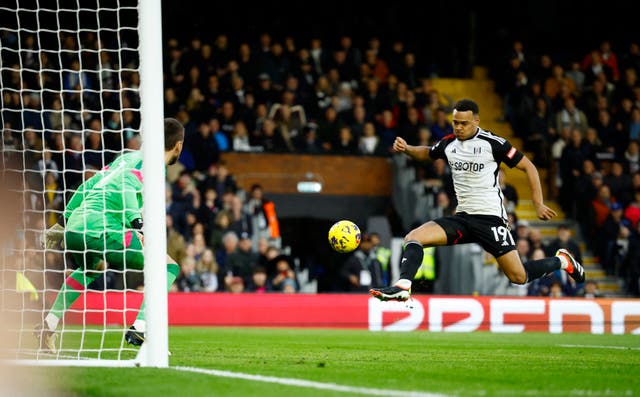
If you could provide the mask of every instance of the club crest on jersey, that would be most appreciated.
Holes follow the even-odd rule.
[[[474,154],[481,154],[481,152],[482,148],[480,147],[474,147],[473,150]]]

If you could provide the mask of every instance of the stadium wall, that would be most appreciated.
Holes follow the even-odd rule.
[[[266,194],[293,194],[300,193],[298,189],[298,182],[310,181],[322,183],[322,189],[317,195],[360,196],[391,196],[392,170],[390,158],[384,157],[325,155],[278,154],[226,152],[222,158],[242,189],[248,190],[252,184],[257,183],[262,185]]]
[[[492,297],[416,295],[408,303],[392,302],[381,302],[364,294],[252,294],[210,293],[169,293],[169,325],[178,326],[282,327],[368,329],[372,331],[407,331],[424,330],[436,332],[463,332],[486,331],[499,333],[542,332],[554,333],[577,332],[597,334],[640,334],[640,299],[599,299]],[[105,324],[117,325],[128,324],[133,322],[142,298],[141,293],[86,293],[86,299],[79,299],[65,318],[67,324]]]

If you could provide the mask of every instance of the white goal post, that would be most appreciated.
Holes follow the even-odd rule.
[[[161,0],[5,0],[0,3],[0,114],[2,125],[1,176],[18,181],[11,193],[19,197],[20,217],[10,237],[0,240],[0,305],[1,337],[9,335],[11,343],[0,344],[0,360],[30,365],[96,366],[140,366],[167,367],[169,363],[167,294],[163,90]],[[34,335],[34,330],[48,312],[60,288],[78,264],[62,247],[43,249],[45,231],[59,218],[72,195],[81,183],[122,153],[142,149],[143,161],[144,272],[99,267],[96,278],[66,310],[56,329],[56,348],[44,352]],[[126,344],[124,336],[136,315],[144,294],[146,311],[145,343],[139,349]]]

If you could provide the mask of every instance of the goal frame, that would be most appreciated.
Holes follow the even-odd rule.
[[[161,0],[138,0],[138,20],[139,52],[141,136],[142,140],[144,186],[143,190],[144,204],[143,212],[145,241],[153,243],[144,245],[143,251],[145,260],[144,273],[144,290],[146,327],[144,344],[140,348],[135,358],[126,360],[104,359],[20,359],[10,360],[12,364],[23,365],[49,366],[104,367],[169,367],[167,282],[166,265],[167,261],[166,244],[165,188],[163,83],[162,66],[162,25]]]

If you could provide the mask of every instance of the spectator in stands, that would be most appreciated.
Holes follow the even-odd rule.
[[[250,216],[252,228],[252,233],[256,236],[255,240],[257,241],[263,238],[267,238],[267,241],[279,238],[279,226],[275,209],[275,204],[264,195],[264,187],[260,184],[252,184],[250,191],[243,208],[243,212]]]
[[[218,264],[215,259],[212,249],[206,248],[196,263],[196,271],[201,281],[202,291],[207,292],[213,292],[218,290],[219,284],[220,270]]]
[[[562,65],[558,64],[552,65],[552,76],[546,79],[544,83],[544,92],[553,103],[559,94],[560,94],[561,88],[564,85],[568,86],[568,91],[571,95],[575,95],[577,90],[575,82],[565,74],[565,71]]]
[[[604,74],[607,78],[607,80],[611,80],[613,77],[613,72],[610,66],[604,63],[601,55],[598,50],[593,50],[582,60],[582,68],[585,72],[585,85],[590,86],[597,79],[599,74]]]
[[[564,99],[564,107],[556,114],[556,130],[560,131],[563,127],[567,126],[570,127],[570,131],[577,128],[582,132],[585,133],[588,127],[588,123],[586,115],[583,111],[576,106],[576,100],[575,96],[571,95]]]
[[[545,250],[546,246],[546,242],[543,239],[542,233],[540,229],[536,227],[531,227],[529,232],[528,239],[530,245],[530,249],[532,252],[537,249],[541,249]],[[555,255],[555,250],[553,254]]]
[[[228,280],[227,283],[228,287],[228,291],[235,294],[244,292],[245,291],[244,282],[242,277],[229,277],[224,280]]]
[[[589,226],[589,236],[593,239],[597,231],[601,229],[610,212],[610,207],[616,199],[611,196],[609,185],[601,184],[598,189],[597,196],[592,201],[588,212]],[[597,183],[599,175],[597,172],[593,179]],[[592,240],[592,244],[596,242],[596,240]]]
[[[625,208],[631,201],[633,199],[632,194],[633,190],[632,185],[631,175],[625,172],[622,161],[615,159],[611,163],[610,172],[604,178],[603,182],[610,187],[611,195]]]
[[[231,205],[230,209],[231,219],[231,223],[229,229],[236,232],[239,236],[243,234],[250,236],[253,232],[253,225],[251,217],[248,213],[244,211],[243,206],[244,204],[241,198],[237,195],[233,195],[231,198]]]
[[[381,144],[379,137],[377,136],[374,123],[370,122],[366,122],[364,125],[363,133],[359,140],[358,149],[360,154],[367,155],[382,156],[386,154]]]
[[[633,140],[629,142],[627,149],[624,154],[623,164],[625,172],[629,175],[634,174],[640,170],[640,141]]]
[[[192,257],[187,256],[182,262],[180,268],[180,273],[177,279],[176,278],[176,283],[180,292],[199,292],[202,288],[201,281],[197,273],[196,268],[196,260]]]
[[[339,134],[337,139],[333,145],[332,153],[342,155],[358,155],[358,143],[354,137],[349,126],[343,125],[339,130]]]
[[[585,79],[586,77],[583,71],[579,60],[574,60],[570,62],[569,70],[566,71],[566,76],[572,80],[575,85],[576,89],[576,95],[579,96],[583,93],[585,86]]]
[[[618,55],[612,50],[610,40],[603,40],[600,44],[599,49],[602,62],[610,68],[612,73],[613,80],[617,82],[620,76],[619,69]]]
[[[299,284],[295,273],[292,267],[292,258],[288,255],[282,254],[273,259],[273,261],[276,271],[276,275],[272,278],[271,283],[274,291],[277,291],[289,293],[293,293],[299,291]]]
[[[294,142],[302,131],[307,122],[306,118],[306,114],[302,106],[298,105],[291,106],[287,104],[276,103],[271,106],[268,116],[275,122],[276,129],[281,136],[285,151],[291,152],[295,152]]]
[[[528,133],[526,137],[525,146],[532,150],[534,155],[534,163],[541,167],[549,167],[549,153],[550,143],[556,135],[555,124],[553,118],[553,114],[549,106],[549,102],[543,97],[540,96],[534,99],[534,104],[535,108],[533,114],[528,121]]]
[[[571,229],[567,223],[563,223],[558,226],[556,238],[551,241],[545,251],[547,256],[554,255],[558,250],[563,248],[568,250],[576,260],[582,263],[582,253],[580,248],[577,242],[573,238]]]
[[[252,150],[250,142],[248,130],[246,125],[243,120],[239,120],[234,124],[234,129],[232,133],[232,146],[234,151],[239,152],[247,152]]]
[[[187,249],[190,256],[193,256],[196,261],[199,261],[202,256],[207,248],[205,239],[202,233],[203,228],[201,223],[195,223],[192,229],[192,241],[188,244]]]
[[[389,109],[383,109],[378,120],[377,131],[381,142],[382,148],[386,154],[390,152],[394,139],[398,136],[399,132],[398,126],[396,121],[391,110]]]
[[[583,288],[579,290],[577,295],[581,297],[588,298],[600,298],[604,297],[604,293],[603,295],[598,288],[597,280],[590,279],[585,281]]]
[[[574,202],[573,198],[576,187],[576,182],[584,161],[588,155],[588,148],[583,139],[583,133],[579,128],[575,127],[571,131],[570,139],[565,147],[563,148],[559,163],[560,178],[562,183],[560,187],[559,196],[559,201],[564,211],[570,218],[575,218],[576,214],[573,204]]]
[[[189,148],[189,150],[193,157],[195,165],[194,169],[197,173],[204,174],[212,164],[219,162],[219,154],[220,152],[218,144],[211,130],[210,124],[205,122],[201,122],[198,127],[197,134],[187,141],[186,144]]]
[[[445,108],[438,108],[436,111],[435,121],[430,127],[433,137],[434,141],[441,141],[444,137],[453,133],[453,129],[452,125],[447,118],[447,114]]]
[[[430,212],[430,218],[434,219],[445,216],[451,215],[455,212],[455,208],[449,195],[445,190],[438,190],[435,194],[435,204]]]
[[[236,250],[228,254],[225,264],[225,273],[226,275],[224,280],[227,288],[231,288],[230,279],[233,277],[241,277],[245,286],[251,282],[253,271],[257,265],[258,257],[252,248],[251,234],[244,232],[240,234],[240,238]]]
[[[618,201],[612,201],[609,207],[610,209],[601,227],[597,229],[596,233],[597,239],[596,252],[605,271],[612,276],[615,272],[615,261],[617,252],[616,243],[622,227],[626,227],[622,224],[623,218],[623,207]]]
[[[185,236],[187,235],[186,224],[186,213],[188,209],[188,203],[182,200],[178,201],[174,201],[173,187],[171,185],[167,184],[165,192],[166,214],[172,217],[172,225],[174,229],[182,235]]]
[[[183,235],[177,231],[174,227],[174,223],[173,216],[167,212],[166,216],[167,238],[167,253],[170,257],[175,259],[178,264],[181,264],[183,260],[186,255],[186,245],[185,240]]]
[[[214,118],[210,118],[208,122],[210,133],[213,137],[218,148],[219,152],[226,152],[231,150],[232,146],[231,140],[229,138],[220,127],[220,122],[218,118],[212,117]]]
[[[45,227],[49,228],[57,223],[58,214],[63,210],[64,194],[58,181],[55,173],[48,171],[45,175],[43,194],[44,217],[46,221]]]
[[[222,197],[228,191],[234,193],[238,190],[238,186],[234,176],[230,171],[225,161],[222,160],[216,164],[211,164],[208,169],[206,176],[201,183],[201,189],[213,188],[215,189],[218,197]]]
[[[506,182],[505,178],[505,172],[503,169],[499,169],[498,180],[501,189],[506,201],[505,203],[505,207],[508,212],[514,211],[518,204],[518,193],[515,187],[511,183]]]
[[[213,228],[211,230],[209,236],[209,246],[214,249],[215,253],[224,248],[223,247],[223,237],[226,233],[230,231],[229,227],[231,223],[231,215],[229,211],[225,210],[219,210],[215,216]]]
[[[112,156],[103,152],[102,137],[102,132],[96,130],[88,132],[85,142],[85,150],[83,154],[83,163],[92,165],[98,169],[102,169],[107,164],[111,162]],[[98,120],[93,120],[98,122],[98,129],[100,124]]]
[[[371,288],[383,286],[383,272],[382,265],[375,255],[375,251],[372,251],[373,245],[370,235],[363,234],[360,245],[356,251],[345,261],[341,274],[344,282],[344,290],[351,292],[363,292],[367,291]]]
[[[633,198],[631,202],[624,210],[624,218],[630,221],[630,226],[632,230],[636,230],[638,226],[640,219],[640,189],[636,189],[633,193]]]
[[[60,176],[60,171],[57,163],[53,159],[53,154],[51,150],[47,147],[45,147],[41,158],[37,160],[37,164],[36,167],[39,172],[41,176],[46,177],[46,173],[52,173],[56,180],[60,181],[59,174]],[[5,150],[11,150],[11,142],[6,140],[3,142]],[[8,130],[5,130],[5,136],[7,136]],[[9,136],[12,141],[13,137]]]
[[[296,151],[302,154],[320,154],[324,151],[318,138],[317,133],[317,125],[314,123],[308,123],[303,129],[302,133],[296,143],[297,146]]]
[[[528,220],[524,219],[520,219],[517,221],[516,228],[516,241],[523,240],[528,240],[530,229],[530,223]]]
[[[557,280],[553,280],[549,288],[549,297],[553,298],[557,298],[564,297],[565,295],[562,289],[562,285],[561,281]]]
[[[521,262],[524,263],[528,262],[530,260],[531,250],[530,244],[528,239],[524,238],[523,238],[516,240],[516,249]]]
[[[232,253],[236,251],[238,247],[239,241],[238,235],[233,231],[227,231],[222,237],[222,245],[221,249],[214,250],[216,261],[221,269],[224,269],[226,276],[227,259]],[[226,289],[226,283],[225,286]]]
[[[638,222],[628,238],[628,244],[627,253],[622,262],[621,273],[624,278],[625,288],[626,292],[635,297],[640,296],[640,222]]]
[[[589,127],[586,132],[583,141],[586,146],[587,158],[593,162],[598,162],[598,159],[605,150],[601,141],[598,136],[598,133],[596,129],[592,127]]]
[[[266,271],[264,267],[258,266],[253,271],[251,283],[247,286],[246,290],[249,292],[255,292],[259,293],[272,292],[273,289],[267,275]]]
[[[65,190],[74,189],[82,182],[82,172],[86,166],[83,163],[83,151],[84,149],[83,140],[80,134],[75,133],[69,137],[68,149],[65,151],[64,158],[64,174]]]

